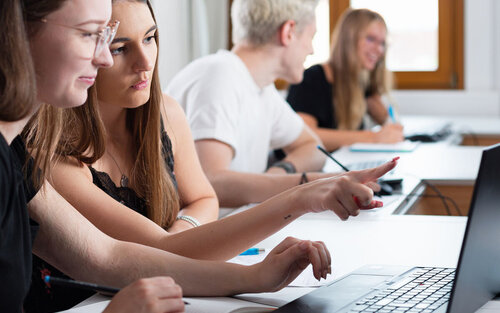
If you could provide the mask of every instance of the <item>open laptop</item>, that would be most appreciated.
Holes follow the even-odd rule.
[[[476,181],[457,269],[447,268],[382,266],[375,265],[363,267],[337,280],[331,284],[317,289],[276,310],[277,313],[293,312],[298,313],[312,312],[316,313],[333,312],[406,312],[473,313],[500,292],[500,143],[483,151],[480,167]]]

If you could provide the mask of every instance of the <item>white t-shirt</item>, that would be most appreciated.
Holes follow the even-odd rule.
[[[261,173],[266,170],[269,150],[285,147],[295,141],[303,130],[304,124],[302,120],[279,94],[273,84],[261,89],[256,84],[242,60],[232,52],[221,50],[215,54],[204,57],[194,61],[178,73],[172,80],[167,89],[167,93],[179,102],[185,112],[192,131],[194,140],[213,139],[226,143],[234,149],[234,156],[229,169],[241,172]]]

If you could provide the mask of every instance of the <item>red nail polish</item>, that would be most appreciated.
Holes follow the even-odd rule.
[[[394,162],[400,159],[400,158],[398,155],[396,158],[395,156],[392,160],[392,162]]]

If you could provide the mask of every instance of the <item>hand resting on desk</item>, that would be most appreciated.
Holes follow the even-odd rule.
[[[136,313],[140,312],[157,313],[177,313],[184,312],[184,303],[182,299],[182,288],[176,284],[172,278],[168,277],[152,277],[154,278],[141,279],[129,285],[116,294],[103,313]]]
[[[277,291],[285,287],[289,284],[310,264],[312,264],[314,277],[318,280],[322,278],[326,279],[327,275],[331,273],[331,255],[323,242],[317,241],[300,240],[292,237],[288,237],[275,247],[263,261],[252,266],[252,272],[255,272],[254,279],[254,283],[261,286],[259,291],[269,291],[267,292]]]

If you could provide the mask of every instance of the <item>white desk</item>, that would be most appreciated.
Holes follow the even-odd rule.
[[[456,266],[466,223],[466,217],[392,215],[405,199],[397,197],[384,199],[388,204],[385,208],[362,214],[345,222],[340,221],[334,214],[329,212],[305,215],[257,245],[270,250],[288,235],[303,239],[320,240],[325,242],[333,257],[333,277],[337,278],[367,264],[383,264],[452,267]],[[404,194],[410,193],[422,178],[436,183],[443,182],[470,185],[474,182],[478,170],[482,147],[456,146],[444,141],[444,143],[422,144],[412,153],[355,153],[346,148],[339,149],[334,155],[339,161],[347,164],[371,160],[388,160],[399,154],[401,159],[395,173],[405,177]],[[230,298],[186,298],[191,304],[186,307],[186,312],[197,313],[228,312],[237,307],[254,306],[253,301],[278,306],[289,302],[314,289],[288,287],[276,293],[251,294],[237,295],[238,299]],[[500,134],[500,119],[462,119],[454,118],[454,129],[464,133],[471,132],[478,134]],[[500,311],[500,301],[491,301],[476,312],[491,313]],[[324,171],[341,171],[340,167],[328,160]],[[97,312],[99,307],[90,308],[86,311],[83,306],[71,312]],[[98,305],[104,298],[96,297],[86,302]],[[428,119],[428,117],[411,117],[418,121],[419,118]]]

